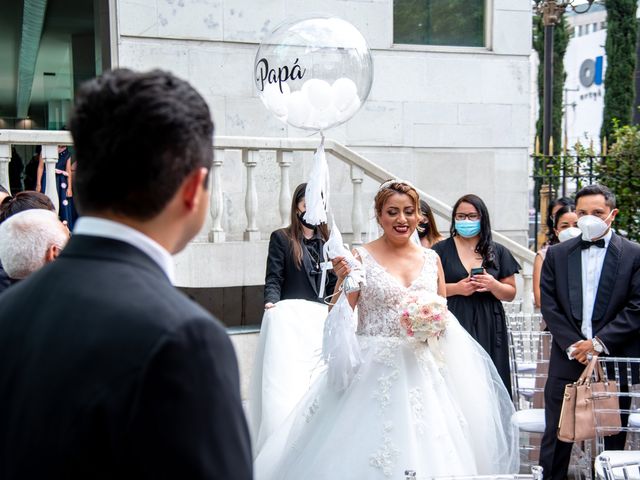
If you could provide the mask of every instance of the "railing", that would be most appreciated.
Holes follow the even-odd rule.
[[[533,169],[535,221],[534,229],[536,233],[534,248],[536,249],[544,242],[547,231],[547,217],[548,206],[558,197],[570,197],[585,186],[596,183],[603,183],[615,193],[621,211],[616,220],[617,232],[634,240],[638,237],[640,221],[637,214],[640,203],[638,199],[638,187],[640,183],[640,172],[636,167],[638,159],[630,155],[608,154],[604,153],[596,154],[591,147],[572,154],[565,153],[547,156],[539,154],[532,155]]]
[[[242,233],[242,241],[249,242],[261,239],[261,232],[258,227],[259,209],[256,170],[260,163],[262,154],[275,154],[276,163],[279,169],[278,206],[281,227],[287,225],[289,220],[292,187],[290,183],[290,170],[294,163],[294,152],[314,152],[320,143],[318,138],[287,138],[231,137],[216,137],[214,145],[216,153],[211,172],[210,227],[206,241],[213,243],[223,243],[230,240],[228,232],[224,227],[226,190],[235,185],[223,181],[223,169],[227,166],[237,169],[238,165],[234,158],[239,156],[244,169],[244,213],[246,217],[246,227]],[[348,177],[351,184],[350,196],[352,201],[350,219],[353,245],[361,245],[367,228],[364,214],[363,184],[368,178],[377,184],[397,176],[375,164],[343,145],[330,139],[325,139],[325,150],[328,156],[337,160],[349,169]],[[11,155],[11,145],[42,145],[43,157],[47,166],[47,185],[55,185],[54,165],[57,160],[57,144],[72,144],[70,133],[61,131],[8,130],[0,130],[0,184],[8,185],[8,165]],[[533,252],[494,230],[494,239],[507,247],[523,266],[523,311],[531,310]],[[446,219],[451,217],[451,207],[423,191],[418,189],[419,196],[426,200],[436,215]],[[58,204],[56,189],[48,189],[54,205]],[[333,202],[333,211],[341,208]],[[342,230],[348,231],[345,225],[338,224]],[[263,190],[271,186],[262,186]]]

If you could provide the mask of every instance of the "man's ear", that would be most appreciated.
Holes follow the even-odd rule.
[[[613,221],[618,214],[619,213],[619,209],[617,208],[615,208],[612,213],[612,223]]]
[[[196,170],[186,177],[183,186],[182,196],[185,207],[189,210],[194,210],[198,205],[201,197],[200,193],[207,188],[205,181],[209,171],[204,167]]]
[[[61,251],[61,249],[56,245],[52,245],[47,248],[47,249],[45,253],[45,263],[49,263],[56,259],[59,255]]]

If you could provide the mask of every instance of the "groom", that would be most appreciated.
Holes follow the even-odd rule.
[[[213,157],[212,144],[213,126],[206,102],[188,83],[166,72],[137,73],[127,70],[113,70],[85,84],[77,95],[71,125],[77,163],[74,189],[82,215],[69,242],[58,259],[0,295],[0,479],[26,479],[252,479],[251,447],[240,398],[238,371],[234,350],[222,324],[172,286],[173,262],[171,255],[183,249],[201,228],[208,208],[207,178]]]
[[[541,445],[540,464],[544,469],[544,479],[560,480],[566,478],[573,444],[557,440],[557,431],[565,385],[576,381],[582,372],[589,356],[598,354],[625,357],[640,357],[640,246],[613,233],[611,226],[618,212],[614,195],[606,186],[590,185],[576,193],[576,211],[582,236],[550,247],[543,265],[541,280],[541,308],[544,319],[553,336],[548,378],[545,388],[545,418],[546,426]],[[620,449],[624,444],[624,434],[606,438],[607,448]]]

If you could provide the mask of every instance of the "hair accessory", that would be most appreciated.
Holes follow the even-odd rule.
[[[378,191],[388,188],[393,184],[398,183],[404,184],[415,190],[416,190],[416,187],[410,182],[405,180],[397,179],[390,179],[381,184]]]

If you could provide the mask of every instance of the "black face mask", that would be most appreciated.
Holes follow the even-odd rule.
[[[423,238],[426,237],[429,231],[429,223],[419,223],[418,226],[420,229],[419,231],[418,229],[418,234],[419,238]]]
[[[299,220],[302,224],[304,226],[312,230],[315,230],[317,226],[309,223],[303,219],[304,215],[307,212],[298,212],[297,215]]]

